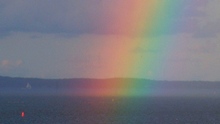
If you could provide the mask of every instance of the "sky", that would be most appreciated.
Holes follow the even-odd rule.
[[[183,2],[172,2],[175,0],[153,0],[157,2],[143,0],[134,1],[132,0],[38,0],[0,0],[0,76],[21,77],[54,78],[101,78],[124,77],[144,78],[158,80],[197,80],[220,81],[220,16],[219,12],[220,4],[220,0],[186,0]]]

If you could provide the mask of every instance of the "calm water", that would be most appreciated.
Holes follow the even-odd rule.
[[[127,98],[115,98],[111,97],[105,98],[65,97],[57,96],[25,96],[0,96],[0,124],[148,124],[193,124],[215,124],[220,123],[220,98],[181,98],[159,97],[147,97],[137,98],[133,97]],[[21,114],[22,110],[25,112],[25,116],[22,119]]]

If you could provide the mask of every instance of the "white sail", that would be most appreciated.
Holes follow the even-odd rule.
[[[33,87],[28,83],[27,82],[26,89],[31,89]]]

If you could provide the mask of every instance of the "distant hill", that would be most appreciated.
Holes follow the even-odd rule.
[[[6,77],[0,76],[0,96],[9,95],[63,95],[86,96],[211,96],[216,97],[220,96],[220,82],[198,81],[159,81],[143,79],[127,78],[121,78],[99,79],[80,78],[66,79],[49,79],[27,78],[18,78]]]

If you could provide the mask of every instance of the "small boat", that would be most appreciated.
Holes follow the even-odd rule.
[[[25,115],[25,114],[22,110],[21,115],[22,119]]]
[[[33,87],[28,83],[27,82],[26,89],[31,89]]]

